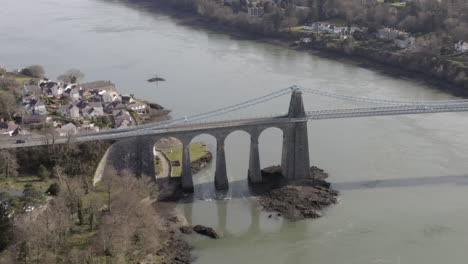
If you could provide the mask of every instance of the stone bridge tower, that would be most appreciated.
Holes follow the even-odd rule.
[[[288,117],[292,119],[298,118],[299,119],[303,118],[304,119],[296,122],[291,122],[288,127],[284,130],[283,139],[283,147],[281,163],[283,176],[287,179],[291,180],[304,178],[310,174],[310,168],[309,151],[306,114],[304,108],[302,96],[302,91],[298,89],[293,89],[289,108]]]

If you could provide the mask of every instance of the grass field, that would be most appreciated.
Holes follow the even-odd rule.
[[[39,177],[35,176],[20,176],[16,177],[12,177],[6,178],[4,177],[0,177],[0,189],[23,189],[25,184],[31,184],[35,187],[42,190],[46,190],[51,184],[55,182],[55,180],[50,179],[43,181],[41,181]]]
[[[202,142],[195,142],[190,144],[190,155],[191,161],[194,161],[199,159],[205,155],[209,150],[207,146]],[[181,164],[182,162],[182,145],[180,145],[172,148],[162,149],[162,150],[166,155],[171,162],[174,161],[180,161]],[[181,167],[179,166],[172,166],[172,176],[180,176],[181,171]]]

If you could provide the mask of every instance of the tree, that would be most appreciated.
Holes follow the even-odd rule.
[[[25,187],[23,191],[23,196],[21,197],[22,201],[25,206],[33,205],[41,203],[45,201],[45,197],[44,193],[39,190],[30,184],[26,184]]]
[[[5,76],[1,76],[1,72],[0,74],[0,89],[3,90],[7,91],[8,90],[12,90],[12,89],[17,87],[19,85],[14,77]]]
[[[12,93],[8,92],[2,92],[4,93],[0,93],[0,114],[4,114],[7,115],[10,120],[12,119],[13,115],[17,109],[17,106],[15,97]]]
[[[0,201],[0,252],[4,250],[10,243],[13,239],[13,230],[12,232],[13,227],[9,214],[8,205],[7,203],[1,200]]]
[[[0,153],[0,173],[2,173],[7,179],[11,176],[17,176],[18,174],[18,169],[19,167],[16,159],[16,155],[13,153],[7,150],[1,150]]]
[[[43,181],[47,179],[51,176],[51,172],[43,165],[42,164],[39,166],[38,173],[38,177]]]
[[[57,77],[58,80],[67,83],[75,83],[85,77],[84,76],[84,75],[80,70],[76,69],[71,69],[69,70],[63,74]]]
[[[45,71],[43,67],[39,65],[31,65],[21,70],[21,74],[32,77],[39,78],[43,78],[45,73]]]
[[[60,191],[60,187],[58,183],[52,183],[49,187],[47,191],[45,192],[53,196],[57,196],[58,195]]]

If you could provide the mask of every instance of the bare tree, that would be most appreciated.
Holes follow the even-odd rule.
[[[12,90],[17,87],[18,87],[18,84],[15,78],[13,77],[5,76],[1,76],[1,73],[0,76],[0,89],[7,91],[8,90]]]
[[[84,75],[80,70],[76,69],[71,69],[69,70],[63,74],[57,77],[58,80],[67,83],[75,83],[84,78]]]
[[[0,153],[0,171],[5,177],[16,176],[18,175],[18,169],[19,167],[17,162],[16,157],[13,153],[7,150],[1,150]]]
[[[15,96],[12,93],[8,92],[4,92],[0,94],[0,114],[3,113],[7,115],[10,120],[12,119],[13,115],[16,111],[18,108],[16,102]]]

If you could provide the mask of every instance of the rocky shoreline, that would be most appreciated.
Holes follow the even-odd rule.
[[[191,172],[194,174],[199,172],[204,168],[212,161],[213,157],[211,152],[209,151],[207,151],[203,156],[196,160],[192,161],[191,162]]]
[[[322,216],[325,208],[337,203],[338,192],[330,188],[330,184],[324,180],[329,175],[317,167],[312,167],[310,171],[310,176],[304,179],[292,181],[285,181],[282,176],[280,166],[274,166],[262,170],[262,175],[265,182],[257,186],[258,202],[264,210],[277,212],[289,220],[294,221],[311,218],[317,218]]]

